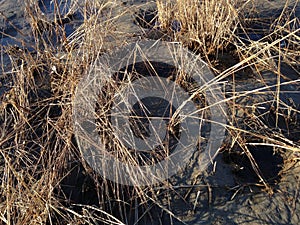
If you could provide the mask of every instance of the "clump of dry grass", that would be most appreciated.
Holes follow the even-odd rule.
[[[174,1],[170,0],[165,1],[161,0],[157,2],[158,14],[158,20],[161,27],[169,33],[175,32],[171,29],[174,22],[179,23],[180,31],[175,33],[175,39],[181,42],[185,45],[205,55],[216,54],[221,50],[225,49],[229,45],[233,38],[233,35],[239,24],[239,12],[243,7],[244,5],[240,3],[242,1],[230,0],[215,0],[211,1],[207,0],[203,1],[191,0],[178,0]]]
[[[256,69],[260,70],[263,69],[267,69],[274,70],[278,61],[286,63],[293,67],[297,67],[299,63],[299,36],[300,28],[299,26],[300,22],[298,17],[293,17],[289,14],[292,14],[293,10],[286,6],[282,11],[279,17],[274,20],[271,24],[265,25],[269,27],[269,31],[261,32],[262,36],[259,40],[251,40],[250,37],[247,44],[237,36],[236,39],[235,45],[242,62],[248,63],[250,65],[255,65]],[[247,36],[251,32],[244,30]]]

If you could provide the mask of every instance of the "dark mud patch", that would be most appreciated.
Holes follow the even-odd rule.
[[[158,20],[157,11],[153,9],[147,9],[149,10],[141,9],[135,15],[135,19],[134,21],[135,23],[143,28],[147,29],[151,29],[157,25],[158,25]]]
[[[281,174],[280,174],[284,164],[284,160],[281,154],[275,151],[273,147],[267,146],[259,147],[261,146],[249,146],[248,149],[258,166],[260,171],[261,175],[274,190],[279,182],[280,182]],[[243,150],[239,149],[238,150],[230,152],[223,153],[223,158],[224,162],[232,166],[232,171],[235,177],[236,182],[240,185],[244,186],[251,185],[257,185],[262,187],[260,178],[253,168],[252,164],[249,158]]]

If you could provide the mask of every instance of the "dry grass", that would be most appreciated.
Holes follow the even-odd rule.
[[[157,2],[159,23],[163,29],[170,33],[174,32],[174,28],[176,27],[176,20],[180,25],[180,31],[175,33],[175,39],[181,42],[187,46],[196,50],[207,56],[211,54],[218,54],[219,51],[225,49],[233,39],[233,35],[239,24],[239,12],[243,9],[244,5],[239,3],[242,1],[230,0],[199,1],[195,0],[178,0],[174,1],[170,0],[165,1],[161,0]]]
[[[72,114],[72,103],[76,87],[81,78],[89,69],[91,64],[103,53],[110,51],[106,42],[115,36],[115,22],[119,17],[113,13],[113,8],[118,6],[117,2],[103,1],[86,1],[83,6],[80,1],[73,1],[69,15],[80,8],[85,21],[69,38],[60,24],[64,16],[57,10],[54,22],[49,22],[40,11],[35,1],[27,0],[26,12],[35,37],[34,52],[11,48],[9,53],[13,67],[12,71],[13,87],[1,98],[0,143],[0,220],[5,224],[129,224],[143,219],[154,205],[172,217],[177,217],[169,208],[159,203],[159,197],[167,195],[175,189],[169,181],[161,185],[165,192],[160,192],[156,187],[125,187],[102,179],[92,171],[82,158],[74,138]],[[300,143],[284,135],[282,129],[278,127],[279,119],[283,117],[290,127],[299,128],[299,108],[292,104],[288,104],[280,99],[283,74],[281,68],[282,63],[289,65],[299,74],[300,37],[299,18],[289,19],[290,8],[285,8],[280,16],[271,24],[269,34],[261,39],[247,43],[237,35],[237,29],[248,32],[243,23],[241,14],[250,1],[215,0],[211,1],[181,0],[159,0],[157,3],[159,22],[163,30],[172,36],[174,41],[179,41],[204,56],[208,61],[211,55],[220,55],[229,45],[234,46],[234,54],[239,56],[239,61],[234,65],[219,72],[213,82],[232,80],[232,89],[226,94],[230,96],[225,100],[231,110],[226,127],[230,135],[230,143],[224,144],[228,151],[237,145],[241,147],[250,160],[255,171],[261,180],[261,184],[272,194],[272,188],[264,178],[248,147],[251,142],[258,142],[263,145],[271,146],[286,153],[300,153]],[[270,91],[270,86],[266,85],[264,79],[260,81],[261,86],[250,91],[240,92],[235,90],[235,74],[250,67],[258,75],[267,69],[277,75],[277,82],[273,85],[274,91]],[[90,198],[94,198],[93,206],[86,201],[77,202],[69,196],[63,186],[65,178],[76,171],[84,176],[84,182],[75,179],[75,187],[77,180],[84,187],[78,187]],[[268,127],[263,115],[259,115],[258,108],[271,104],[275,120],[275,127]],[[269,94],[270,97],[246,106],[238,101],[246,96],[263,96]],[[119,157],[137,162],[122,145],[117,145]],[[171,24],[177,20],[181,27],[179,32],[174,32]],[[236,111],[244,110],[244,123],[237,117]],[[299,85],[299,78],[284,82]],[[105,108],[100,108],[101,112],[105,114]]]
[[[55,23],[47,20],[40,11],[35,1],[26,1],[27,14],[30,21],[36,42],[34,47],[35,52],[31,53],[27,51],[19,50],[9,52],[13,66],[13,87],[1,100],[3,120],[1,124],[1,197],[1,220],[6,224],[48,224],[66,223],[77,224],[92,223],[92,221],[103,221],[107,224],[121,224],[118,220],[98,208],[94,208],[90,206],[80,206],[80,212],[67,208],[68,199],[63,199],[60,186],[62,181],[74,168],[74,162],[82,160],[74,144],[72,116],[72,98],[78,81],[91,62],[102,50],[102,39],[108,31],[113,32],[110,27],[111,22],[99,25],[98,20],[100,13],[109,14],[108,5],[91,1],[81,10],[85,17],[84,23],[72,39],[68,40],[64,30],[58,21],[64,19],[58,10],[55,14]]]

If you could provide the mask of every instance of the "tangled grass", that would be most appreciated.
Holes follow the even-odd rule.
[[[32,47],[35,51],[29,51],[25,48],[17,48],[11,47],[6,49],[12,64],[11,77],[13,84],[10,90],[1,97],[0,178],[0,219],[5,224],[135,224],[147,216],[151,218],[150,209],[157,207],[172,217],[177,218],[172,210],[161,204],[159,199],[175,189],[170,181],[166,181],[161,188],[167,191],[162,193],[153,187],[127,187],[102,179],[87,165],[78,149],[73,130],[72,104],[76,88],[83,75],[88,72],[91,64],[103,53],[111,51],[107,42],[113,37],[119,35],[115,32],[116,22],[121,15],[113,15],[114,8],[119,6],[117,2],[105,1],[86,1],[83,6],[80,1],[73,1],[69,12],[63,15],[59,9],[59,1],[53,1],[56,6],[54,21],[50,22],[40,10],[36,1],[26,0],[26,15],[30,23],[35,42]],[[272,194],[272,190],[248,148],[251,143],[270,146],[293,155],[293,160],[298,160],[300,148],[299,140],[292,135],[285,135],[288,129],[299,130],[299,107],[280,100],[281,87],[290,84],[299,84],[299,71],[300,39],[299,18],[289,17],[296,8],[285,7],[280,15],[270,25],[270,32],[258,40],[251,40],[246,24],[256,19],[250,17],[244,18],[243,13],[252,1],[217,0],[209,1],[186,0],[166,1],[158,0],[157,5],[159,22],[163,31],[172,36],[173,40],[180,42],[209,60],[211,55],[215,55],[214,61],[207,61],[212,67],[223,53],[228,51],[239,59],[234,65],[220,69],[211,68],[218,74],[213,82],[232,81],[232,87],[226,94],[226,102],[231,110],[228,117],[228,124],[224,124],[228,130],[230,142],[224,144],[223,148],[229,151],[238,145],[248,157],[263,186]],[[250,91],[240,92],[235,90],[235,74],[250,68],[258,75],[267,70],[277,74],[277,82],[269,87],[262,78],[259,86]],[[68,38],[62,22],[66,15],[72,15],[74,10],[79,10],[83,16],[83,24]],[[247,107],[238,101],[246,96],[259,96],[268,94],[270,97]],[[282,81],[285,75],[282,71],[282,63],[293,69],[298,74],[298,78]],[[271,110],[275,118],[274,127],[268,127],[263,114],[270,114]],[[180,29],[177,33],[171,28],[174,21],[180,22]],[[285,128],[280,128],[280,117],[288,124]],[[244,122],[236,115],[243,110]],[[262,113],[258,110],[266,105],[271,105]],[[124,150],[125,157],[132,159],[128,152]],[[244,33],[247,38],[241,38],[240,32]]]

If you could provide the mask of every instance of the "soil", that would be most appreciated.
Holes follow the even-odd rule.
[[[254,171],[248,158],[238,146],[233,146],[231,152],[224,150],[219,153],[214,162],[203,174],[197,171],[197,167],[192,161],[182,173],[171,179],[176,191],[158,190],[157,193],[161,193],[160,207],[154,207],[150,210],[150,214],[137,223],[133,220],[131,224],[188,224],[192,225],[209,224],[221,225],[222,224],[300,224],[300,163],[292,159],[296,153],[285,153],[276,148],[265,146],[249,146],[249,150],[255,158],[263,176],[272,188],[273,194],[265,190],[259,178]],[[1,50],[0,89],[0,96],[8,91],[11,84],[10,72],[11,67],[9,58],[3,48],[26,48],[30,49],[33,42],[30,26],[24,12],[24,6],[23,1],[13,0],[0,0],[0,44]],[[283,117],[279,119],[279,128],[275,126],[275,119],[272,113],[272,104],[258,105],[262,103],[273,99],[272,95],[262,94],[264,95],[255,94],[236,99],[242,107],[234,113],[237,119],[236,125],[245,129],[253,129],[254,124],[247,124],[246,111],[260,105],[254,110],[257,117],[273,128],[281,130],[282,135],[296,142],[300,143],[300,114],[293,115],[296,122],[292,123]],[[129,7],[133,7],[130,13],[122,16],[117,27],[122,32],[121,36],[125,34],[133,40],[143,37],[156,39],[164,36],[160,31],[154,30],[153,16],[154,2],[139,0],[123,0],[115,13]],[[237,93],[253,90],[262,86],[276,84],[277,80],[277,75],[268,71],[264,71],[259,74],[237,74],[235,84],[229,79],[225,88],[229,98],[233,87]],[[82,190],[83,184],[92,183],[89,177],[82,175],[83,168],[79,166],[76,175],[74,171],[62,182],[66,193],[73,193],[72,199],[83,204],[96,204],[93,199],[97,191],[86,192]],[[284,5],[284,1],[277,0],[273,1],[257,1],[256,7],[257,13],[263,19],[270,19],[279,15]],[[280,97],[283,103],[294,107],[300,111],[300,82],[292,85],[283,85]],[[281,79],[287,81],[293,79],[299,79],[299,71],[293,71],[290,66],[283,64],[282,69],[286,77]],[[75,23],[66,28],[69,35],[80,25],[81,15],[77,14]],[[50,1],[45,1],[45,5],[41,6],[51,21],[51,7],[47,5]],[[299,3],[294,16],[300,17],[300,5]],[[117,38],[111,45],[115,46],[119,43]],[[140,18],[144,17],[151,22],[147,23]],[[153,217],[160,216],[160,222]],[[175,215],[171,216],[166,211],[170,211]],[[287,107],[283,108],[283,113],[286,113]],[[262,85],[261,79],[267,83]],[[274,92],[274,88],[270,88],[270,92]],[[296,1],[289,1],[291,5]],[[255,139],[251,140],[248,142],[255,142]],[[166,193],[170,194],[167,199]]]

